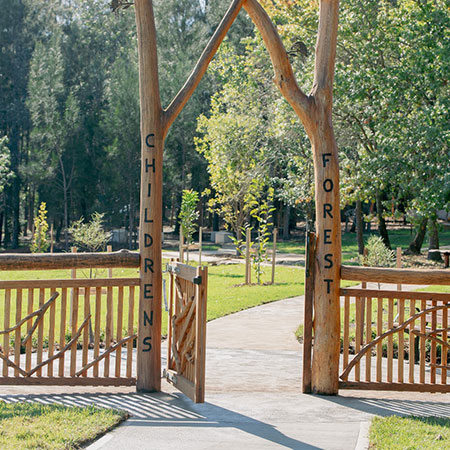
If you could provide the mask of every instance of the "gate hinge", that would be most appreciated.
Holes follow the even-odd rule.
[[[201,285],[202,281],[202,277],[200,276],[195,277],[193,279],[193,283],[197,285]]]

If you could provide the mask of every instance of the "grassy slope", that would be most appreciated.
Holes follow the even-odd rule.
[[[127,413],[108,409],[102,409],[94,407],[68,407],[60,405],[45,405],[38,403],[21,403],[7,404],[0,401],[0,449],[5,450],[15,450],[19,449],[74,450],[112,429],[128,417]]]

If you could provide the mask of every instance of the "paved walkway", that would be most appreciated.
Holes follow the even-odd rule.
[[[368,393],[347,391],[336,397],[321,397],[301,394],[301,372],[302,350],[293,334],[303,315],[303,296],[265,305],[215,320],[208,324],[207,337],[207,364],[206,403],[196,405],[164,381],[162,394],[136,394],[133,389],[91,388],[56,388],[49,394],[49,388],[4,388],[0,397],[8,401],[33,400],[78,405],[92,404],[127,409],[133,416],[121,426],[90,446],[88,450],[164,450],[243,449],[247,450],[282,449],[310,449],[345,450],[366,448],[367,443],[364,439],[370,419],[375,415],[408,414],[450,416],[450,399],[444,395],[409,393]]]

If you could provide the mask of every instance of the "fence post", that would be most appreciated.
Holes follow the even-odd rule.
[[[54,224],[52,220],[50,231],[50,253],[53,253],[54,247],[53,232],[54,234]]]
[[[275,278],[275,273],[276,255],[277,239],[278,229],[276,228],[274,228],[273,233],[273,250],[272,259],[272,273],[271,284],[274,284]]]
[[[179,258],[182,264],[183,262],[184,264],[184,237],[180,227],[179,249]]]
[[[73,311],[73,306],[74,292],[74,288],[71,288],[71,292],[70,309],[70,317],[72,317]],[[76,279],[77,277],[77,270],[75,269],[71,269],[71,277],[72,279]],[[72,253],[77,253],[77,247],[72,247],[71,250]]]
[[[397,247],[396,252],[396,266],[397,268],[401,268],[402,266],[402,251],[400,247]],[[397,290],[400,291],[402,290],[402,284],[400,283],[398,284],[397,285]]]
[[[114,318],[114,308],[112,308],[110,314],[110,329],[113,330]],[[108,268],[108,278],[113,278],[113,270],[112,268]],[[112,245],[108,245],[107,248],[107,252],[110,253],[112,252]],[[111,344],[109,343],[107,343],[107,346]]]
[[[245,284],[247,285],[251,283],[251,276],[250,255],[251,234],[251,231],[248,227],[246,230],[246,254],[245,259],[246,257],[245,264]]]
[[[315,262],[316,237],[314,232],[308,232],[306,240],[305,283],[304,310],[303,350],[303,374],[302,383],[303,393],[311,393],[312,365],[312,339],[313,317],[314,288]]]
[[[199,230],[199,262],[199,266],[201,266],[202,260],[202,228],[200,225]]]

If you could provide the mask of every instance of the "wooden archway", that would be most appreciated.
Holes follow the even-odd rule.
[[[141,112],[141,202],[140,225],[141,281],[139,316],[137,387],[138,391],[159,391],[161,386],[161,299],[162,283],[161,260],[162,206],[162,166],[164,141],[170,127],[198,85],[208,66],[240,10],[244,8],[260,31],[271,58],[275,73],[274,82],[291,105],[304,126],[312,145],[315,171],[316,228],[317,241],[315,268],[314,306],[315,314],[315,340],[312,370],[312,391],[318,393],[335,395],[338,391],[339,341],[340,326],[339,297],[341,250],[339,193],[339,170],[337,148],[332,126],[332,97],[338,21],[339,0],[320,0],[319,21],[315,59],[314,85],[310,94],[304,93],[297,84],[288,56],[277,30],[264,9],[257,0],[233,0],[227,12],[184,85],[167,108],[162,109],[159,89],[156,32],[152,0],[135,0],[139,55]]]

